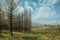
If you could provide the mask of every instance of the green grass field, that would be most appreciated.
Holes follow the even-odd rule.
[[[10,32],[6,30],[3,30],[2,33],[2,37],[1,35],[0,40],[60,40],[60,28],[49,28],[49,29],[37,30],[39,31],[35,30],[31,30],[33,31],[30,33],[17,32],[13,32],[14,36],[13,34],[13,37],[10,36]]]
[[[8,31],[3,31],[2,37],[0,37],[1,40],[44,40],[45,38],[45,36],[40,34],[38,34],[26,33],[17,32],[13,32],[14,36],[12,38],[10,35]],[[7,34],[7,32],[8,32],[8,33]]]

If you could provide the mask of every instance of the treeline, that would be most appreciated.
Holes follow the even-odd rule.
[[[27,7],[26,9],[25,7],[23,12],[18,12],[20,13],[16,12],[20,10],[17,10],[17,7],[19,4],[17,0],[2,0],[4,1],[1,0],[0,4],[1,2],[0,7],[0,32],[1,34],[2,30],[10,30],[10,33],[12,37],[13,35],[12,31],[13,33],[13,29],[15,31],[16,30],[20,32],[24,32],[22,31],[26,32],[30,32],[31,30],[31,11],[30,7],[27,11]],[[15,16],[15,14],[16,14],[16,15]]]

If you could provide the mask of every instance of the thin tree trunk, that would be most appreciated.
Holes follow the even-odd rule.
[[[11,0],[11,5],[10,16],[10,30],[11,36],[13,36],[12,29],[12,15],[13,17],[12,12],[13,11],[12,4],[13,0]]]
[[[19,16],[19,33],[21,31],[20,24],[20,13]]]

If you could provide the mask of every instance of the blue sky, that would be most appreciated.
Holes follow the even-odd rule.
[[[32,23],[37,23],[37,24],[60,24],[60,0],[15,0],[16,3],[18,1],[19,3],[18,7],[17,7],[19,10],[18,12],[24,12],[24,8],[27,8],[27,11],[30,8],[32,13],[31,14],[32,14],[31,20],[32,19]],[[0,4],[2,0],[0,1]],[[4,7],[4,6],[3,6]],[[17,13],[17,12],[16,13]]]
[[[20,11],[22,11],[23,13],[24,7],[29,8],[31,9],[32,13],[32,23],[35,23],[40,24],[38,23],[43,24],[60,24],[60,0],[19,0],[19,6],[20,4],[19,8],[20,6]]]

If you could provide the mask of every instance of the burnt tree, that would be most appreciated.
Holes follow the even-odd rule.
[[[13,14],[14,8],[15,10],[18,4],[17,0],[6,0],[7,6],[8,6],[8,10],[10,21],[10,32],[12,37],[13,35],[12,30],[12,26]]]

